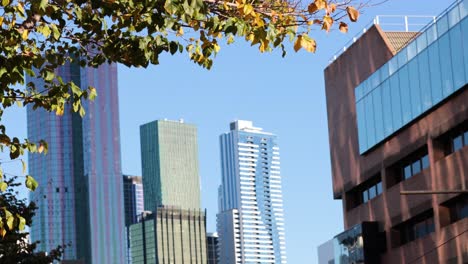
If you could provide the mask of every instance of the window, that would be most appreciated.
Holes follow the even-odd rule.
[[[451,140],[451,151],[452,153],[457,151],[464,147],[464,146],[468,146],[468,129],[465,129],[465,130],[458,133],[453,136]]]
[[[365,182],[349,192],[347,196],[347,209],[350,210],[364,203],[365,203],[381,194],[383,190],[382,185],[380,173],[378,173]]]
[[[431,210],[423,213],[401,224],[394,228],[398,231],[399,235],[399,243],[396,245],[403,245],[407,243],[415,240],[425,236],[435,231],[435,226],[434,224],[433,211]]]
[[[444,204],[442,205],[447,208],[448,207],[450,224],[456,222],[465,218],[468,217],[468,195],[464,194],[462,195],[457,196]]]
[[[395,164],[387,169],[387,174],[389,175],[388,179],[387,186],[390,187],[402,181],[410,178],[415,175],[419,174],[430,166],[429,158],[426,145],[424,147],[412,153]]]

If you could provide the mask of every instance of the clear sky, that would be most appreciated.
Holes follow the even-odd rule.
[[[217,188],[220,182],[219,135],[229,130],[229,122],[238,119],[252,120],[255,125],[278,135],[281,157],[281,168],[285,214],[288,264],[317,263],[316,247],[343,230],[341,202],[333,200],[332,193],[323,70],[327,66],[329,58],[377,15],[437,15],[453,1],[417,0],[390,0],[378,6],[367,8],[358,23],[350,24],[350,31],[347,35],[336,31],[328,33],[316,30],[315,37],[318,43],[317,54],[311,54],[304,52],[294,53],[291,48],[286,58],[281,58],[280,53],[259,54],[257,47],[250,47],[241,40],[229,46],[222,46],[221,52],[216,59],[212,70],[208,71],[190,62],[185,54],[174,56],[166,55],[161,58],[161,65],[140,69],[131,69],[119,65],[120,122],[123,172],[127,174],[141,175],[139,125],[158,119],[183,119],[188,123],[196,124],[198,128],[200,169],[203,205],[208,211],[208,232],[215,232],[215,217],[217,210]],[[24,109],[13,109],[7,111],[3,119],[10,133],[26,137],[26,115]],[[21,166],[10,168],[13,174]]]

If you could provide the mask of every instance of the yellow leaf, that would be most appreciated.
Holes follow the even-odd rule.
[[[18,214],[16,214],[16,216],[19,222],[18,223],[18,230],[24,230],[25,224],[26,226],[26,222],[25,218],[24,218]]]
[[[220,47],[216,42],[213,46],[216,53],[218,53],[220,49]]]
[[[316,5],[318,10],[325,9],[327,6],[327,1],[325,0],[315,0],[314,3]]]
[[[327,31],[328,33],[333,23],[333,18],[327,15],[328,16],[324,16],[323,20],[322,29]]]
[[[302,46],[301,43],[302,35],[299,35],[296,40],[294,44],[294,48],[295,52],[299,51],[300,50]]]
[[[184,31],[182,27],[181,26],[176,34],[176,36],[182,36],[184,33]]]
[[[21,35],[23,40],[26,40],[28,37],[28,30],[24,30],[26,29],[23,30]]]
[[[0,26],[2,26],[4,18],[3,16],[0,16]]]
[[[8,186],[7,183],[6,183],[2,181],[1,183],[0,181],[0,190],[1,192],[5,192]]]
[[[347,13],[349,17],[352,22],[356,22],[358,19],[359,15],[360,15],[358,10],[357,10],[353,7],[352,6],[348,6],[346,9]]]
[[[269,41],[265,39],[260,41],[260,45],[259,49],[261,53],[262,51],[262,53],[266,51],[268,49]]]
[[[234,37],[231,35],[229,35],[227,42],[227,44],[232,44],[234,41]]]
[[[17,8],[19,12],[21,12],[24,16],[25,12],[25,11],[22,3],[18,3],[18,4]]]
[[[3,238],[6,234],[6,229],[2,228],[0,228],[0,234],[2,237]]]
[[[339,29],[342,33],[347,33],[348,31],[348,25],[346,23],[342,22],[340,22]]]
[[[332,13],[336,11],[336,4],[333,3],[328,6],[329,13]]]
[[[38,153],[42,153],[44,150],[44,145],[43,144],[39,144],[38,150],[37,148]]]
[[[247,4],[243,6],[243,11],[245,16],[246,16],[252,13],[254,10],[253,6],[249,4]]]
[[[309,36],[305,35],[303,35],[301,39],[301,45],[306,51],[311,52],[315,52],[316,50],[316,44],[315,40],[311,39]]]

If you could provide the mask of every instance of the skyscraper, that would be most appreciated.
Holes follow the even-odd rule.
[[[217,233],[207,233],[207,264],[217,264],[219,263],[218,258],[218,237]]]
[[[386,27],[385,22],[378,24],[379,18],[357,39],[325,69],[325,77],[334,198],[342,200],[345,231],[334,238],[335,263],[468,263],[468,196],[459,190],[467,189],[468,176],[468,0],[457,0],[436,18],[431,18],[429,23],[418,32],[409,32],[408,16],[401,16],[401,31],[395,32],[395,17],[393,19],[394,26]],[[411,191],[413,195],[402,195]]]
[[[139,222],[129,227],[130,247],[131,256],[133,264],[160,263],[188,263],[203,264],[207,263],[206,232],[206,213],[200,209],[200,181],[198,169],[198,152],[196,127],[181,121],[160,120],[142,125],[140,129],[141,141],[143,183],[146,210],[153,212],[141,218]]]
[[[243,263],[287,263],[286,258],[284,219],[282,197],[279,152],[276,136],[253,126],[252,122],[239,120],[230,124],[231,131],[220,136],[221,154],[222,183],[219,189],[219,210],[217,227],[219,236],[220,258],[220,263],[224,264]]]
[[[126,226],[137,222],[137,218],[144,210],[144,200],[142,180],[142,176],[137,176],[123,175],[124,202],[125,208],[125,222]]]
[[[187,124],[182,121],[157,120],[143,125],[140,128],[143,184],[145,197],[145,210],[154,211],[158,206],[163,205],[178,206],[183,209],[200,209],[201,205],[200,200],[200,184],[198,159],[197,131],[195,125]]]
[[[27,110],[28,136],[31,140],[47,140],[50,152],[46,155],[29,154],[29,172],[38,181],[39,186],[29,197],[39,206],[31,227],[31,239],[40,241],[39,250],[49,250],[59,245],[68,245],[63,256],[63,260],[78,260],[78,263],[125,263],[125,253],[124,214],[120,148],[117,79],[117,66],[105,64],[96,69],[92,68],[82,68],[74,64],[66,64],[56,71],[66,81],[73,80],[77,85],[85,89],[90,85],[95,87],[99,95],[94,102],[84,102],[87,113],[83,118],[76,114],[70,112],[70,106],[66,105],[65,114],[60,117],[40,109],[34,111],[30,105]],[[39,88],[44,84],[36,79],[31,79],[35,84]]]

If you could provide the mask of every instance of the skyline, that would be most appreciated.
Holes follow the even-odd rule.
[[[159,66],[142,69],[129,69],[119,64],[120,108],[123,173],[141,175],[139,157],[138,128],[140,124],[160,118],[178,119],[182,117],[199,127],[200,165],[200,173],[202,180],[202,198],[203,208],[208,208],[208,231],[214,231],[214,214],[217,210],[216,191],[209,191],[211,186],[220,184],[218,135],[225,131],[228,123],[235,119],[249,119],[277,134],[282,148],[282,167],[284,178],[284,197],[285,203],[288,252],[288,260],[292,263],[311,258],[310,263],[316,263],[315,250],[316,246],[344,228],[341,218],[341,202],[332,200],[323,79],[323,70],[332,54],[340,48],[376,14],[413,14],[436,15],[450,3],[426,3],[426,1],[401,1],[395,0],[369,10],[362,15],[359,23],[351,24],[349,34],[317,32],[318,50],[316,56],[302,52],[295,54],[291,51],[284,60],[278,53],[262,55],[254,48],[247,47],[243,41],[228,47],[223,46],[211,71],[207,71],[188,61],[185,55],[172,57],[164,56]],[[4,119],[10,132],[18,131],[17,135],[25,135],[25,129],[21,125],[25,119],[25,112],[14,110],[17,112],[6,112]],[[313,216],[313,211],[325,207],[330,209],[326,216],[311,222],[307,218]],[[230,81],[233,73],[244,78],[248,87],[236,87],[235,83]],[[252,105],[263,98],[276,107],[271,107],[269,111]],[[236,107],[233,103],[243,98],[239,94],[254,94],[244,102],[243,107]],[[258,81],[255,77],[270,75],[281,79]],[[303,211],[305,207],[294,205],[302,199],[307,201],[306,208],[311,212]],[[310,223],[312,228],[303,232],[303,227]],[[199,104],[188,104],[193,99],[200,100]],[[192,88],[191,80],[196,82],[197,89]],[[174,87],[176,80],[180,87],[173,89],[167,87]],[[314,149],[314,153],[307,153],[308,149]],[[191,78],[179,78],[185,74]],[[235,93],[226,92],[236,88]],[[213,103],[211,107],[204,107],[209,103]],[[318,179],[314,186],[312,179]],[[288,85],[288,89],[278,89]],[[308,138],[313,141],[304,143]],[[312,256],[307,252],[313,250]],[[314,172],[308,167],[314,167]],[[257,86],[257,90],[250,87]],[[289,74],[293,76],[285,78]]]

